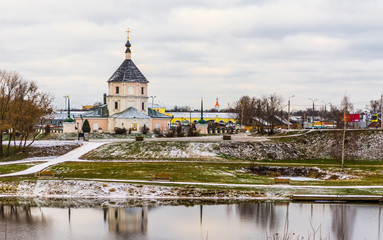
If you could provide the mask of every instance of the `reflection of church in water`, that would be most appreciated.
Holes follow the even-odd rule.
[[[118,234],[135,235],[145,234],[147,232],[148,216],[148,207],[135,207],[133,208],[114,208],[104,209],[104,221],[107,221],[108,223],[109,230]]]

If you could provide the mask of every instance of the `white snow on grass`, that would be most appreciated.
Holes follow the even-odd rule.
[[[74,161],[79,160],[79,157],[88,152],[106,143],[102,142],[86,142],[88,143],[84,143],[81,147],[77,148],[72,151],[68,152],[68,153],[53,159],[48,160],[48,161],[41,164],[36,165],[30,168],[23,171],[12,173],[0,175],[0,177],[18,176],[23,175],[27,175],[35,173],[41,171],[46,168],[50,166],[69,161]]]
[[[92,151],[87,158],[91,160],[92,158],[92,154],[95,158],[108,159],[170,159],[195,159],[206,158],[210,159],[214,158],[218,158],[218,151],[213,149],[218,143],[190,142],[170,142],[161,146],[157,143],[147,143],[144,147],[133,142],[134,143],[123,143],[109,144],[99,149]],[[136,146],[138,149],[137,151]]]
[[[62,146],[69,145],[83,144],[83,141],[68,141],[50,140],[37,140],[33,142],[31,146],[40,148],[45,147]],[[3,145],[8,145],[8,141],[3,141]],[[27,140],[26,145],[28,145],[32,142]],[[16,141],[16,145],[18,146],[20,142],[18,141]],[[11,143],[12,147],[14,144],[13,140]]]
[[[320,181],[322,180],[308,177],[295,177],[291,176],[291,177],[286,176],[282,176],[277,178],[284,179],[289,179],[295,181]]]
[[[314,189],[318,193],[323,190],[334,189],[382,189],[383,186],[313,186],[307,185],[303,186],[281,185],[266,185],[244,184],[232,184],[177,182],[155,182],[158,183],[176,185],[180,184],[180,187],[151,185],[141,185],[141,183],[154,183],[151,181],[133,181],[109,179],[93,179],[88,181],[80,180],[45,180],[13,182],[0,182],[0,189],[8,189],[7,193],[1,196],[39,197],[54,198],[100,198],[123,199],[163,199],[167,198],[176,199],[260,199],[266,199],[287,198],[273,191],[267,191],[264,196],[254,195],[248,194],[260,189],[273,189],[277,191],[285,189]],[[239,187],[247,187],[255,189],[253,191],[239,192],[228,192],[203,195],[203,189],[198,190],[198,186],[216,186]]]

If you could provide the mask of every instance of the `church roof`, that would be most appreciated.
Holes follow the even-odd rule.
[[[138,82],[147,83],[149,82],[146,78],[140,71],[131,59],[125,59],[123,63],[120,66],[109,79],[108,82]]]
[[[132,107],[130,107],[125,110],[119,113],[114,114],[109,118],[115,118],[132,119],[147,119],[151,118],[151,117],[143,113]]]
[[[97,108],[93,109],[88,112],[84,114],[84,117],[91,117],[95,118],[104,117],[108,117],[108,111],[107,104],[104,104]]]
[[[154,110],[150,108],[148,108],[148,115],[152,118],[171,118],[170,116],[160,113],[159,112]]]

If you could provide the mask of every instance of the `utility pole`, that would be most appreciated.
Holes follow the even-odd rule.
[[[383,119],[382,121],[383,117],[383,92],[381,95],[381,129],[383,129]],[[379,124],[379,121],[378,122]]]
[[[314,100],[310,98],[307,99],[310,99],[313,103],[312,118],[312,130],[314,127],[314,116],[315,104],[314,106],[315,101],[319,100],[317,99]]]
[[[290,128],[290,99],[294,97],[296,95],[291,95],[293,96],[289,97],[288,104],[288,120],[287,118],[288,122],[288,131]]]
[[[344,125],[343,133],[342,146],[342,164],[341,162],[342,166],[341,166],[342,168],[342,172],[344,172],[344,163],[345,147],[345,141],[346,125],[346,105],[344,108],[344,115],[343,119]]]
[[[244,110],[242,100],[241,102],[241,124],[240,128],[242,128],[243,124],[243,118]]]
[[[63,96],[65,100],[65,108],[63,109],[67,109],[67,105],[68,95],[64,96]]]

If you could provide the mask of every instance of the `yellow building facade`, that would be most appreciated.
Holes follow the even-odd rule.
[[[172,117],[171,124],[188,123],[197,123],[201,118],[201,113],[199,112],[165,112],[164,114],[168,115],[168,116]],[[204,112],[203,115],[203,119],[206,121],[214,121],[215,123],[236,124],[237,122],[236,117],[238,116],[234,113],[216,112]]]

